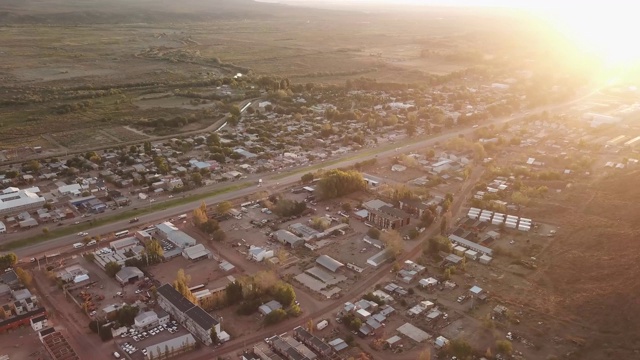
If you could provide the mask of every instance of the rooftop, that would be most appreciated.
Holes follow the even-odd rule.
[[[185,312],[185,315],[191,319],[202,328],[208,331],[220,322],[214,318],[208,313],[198,306],[195,306]]]
[[[157,289],[157,293],[163,297],[168,301],[181,312],[185,312],[195,306],[194,304],[187,299],[174,288],[169,284],[165,284]]]
[[[344,266],[344,264],[338,261],[327,255],[321,255],[316,259],[316,263],[317,263],[328,269],[333,272],[337,271],[337,270],[343,266]]]

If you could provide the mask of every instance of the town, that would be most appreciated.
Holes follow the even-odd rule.
[[[633,330],[623,335],[608,330],[631,312],[626,301],[616,299],[621,314],[599,298],[614,295],[633,282],[634,273],[625,271],[635,251],[635,205],[627,205],[636,194],[640,133],[635,87],[627,83],[592,83],[565,76],[547,76],[516,66],[487,72],[474,68],[430,78],[430,84],[384,82],[356,76],[338,84],[300,83],[283,76],[259,75],[228,64],[234,74],[157,91],[145,84],[134,100],[140,109],[154,109],[147,118],[99,130],[76,129],[44,135],[34,144],[1,147],[0,156],[0,359],[142,359],[345,360],[585,359],[612,358],[634,351]],[[120,89],[91,95],[111,99]],[[140,56],[162,57],[161,47]],[[80,110],[58,105],[61,114]],[[156,109],[176,106],[164,115]]]

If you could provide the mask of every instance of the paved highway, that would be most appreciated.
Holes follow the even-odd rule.
[[[325,167],[329,169],[349,166],[359,162],[376,157],[388,157],[400,152],[420,151],[427,147],[454,137],[473,133],[477,128],[458,128],[418,141],[413,139],[403,144],[399,143],[397,148],[375,152],[371,152],[371,149],[363,149],[360,153],[370,152],[368,155],[358,156],[358,152],[349,154],[345,160]],[[207,205],[242,197],[253,194],[262,190],[267,190],[276,186],[280,187],[300,181],[301,172],[279,179],[273,179],[278,175],[276,174],[270,176],[263,174],[254,175],[237,184],[247,183],[251,186],[236,191],[212,196],[204,200]],[[79,240],[78,236],[74,234],[21,248],[15,251],[19,258],[28,258],[62,250],[66,247],[71,251],[71,245]],[[135,224],[137,229],[141,224],[155,223],[180,214],[190,212],[198,206],[203,200],[198,200],[187,204],[169,208],[146,215],[139,216],[140,222]],[[562,104],[542,107],[510,116],[495,119],[484,124],[482,126],[503,124],[515,120],[521,119],[529,113],[555,110],[566,107],[580,101],[596,92],[596,90],[569,102]],[[105,234],[132,227],[128,220],[124,220],[90,229],[90,235]],[[231,183],[223,183],[214,185],[198,191],[206,192],[227,187]],[[262,188],[257,187],[257,178],[263,178]]]

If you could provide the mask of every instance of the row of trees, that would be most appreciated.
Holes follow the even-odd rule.
[[[193,222],[195,226],[204,232],[210,235],[212,240],[217,241],[221,241],[225,240],[226,236],[225,232],[221,228],[217,220],[208,216],[207,211],[207,206],[203,201],[200,206],[193,211]],[[226,202],[218,204],[219,210],[225,210],[222,214],[226,213],[231,207],[230,203]]]
[[[320,200],[336,198],[345,196],[354,192],[366,190],[366,183],[361,173],[353,170],[330,170],[324,174],[317,183],[316,188],[316,192]]]

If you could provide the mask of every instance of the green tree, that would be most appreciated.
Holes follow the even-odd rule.
[[[270,312],[270,313],[265,316],[264,321],[266,325],[272,325],[280,322],[287,318],[287,314],[285,310],[281,309],[277,309]]]
[[[216,331],[215,327],[212,327],[210,331],[210,338],[212,342],[214,345],[218,343],[219,341],[218,335]]]
[[[117,273],[121,270],[122,266],[115,262],[109,262],[105,264],[105,271],[110,277],[114,278]]]
[[[455,356],[462,360],[470,359],[473,351],[472,347],[463,339],[454,339],[449,342],[448,349],[451,355]]]
[[[342,170],[330,170],[324,174],[317,183],[316,190],[319,198],[323,200],[341,197],[352,193],[358,191],[366,190],[366,183],[361,173],[357,171],[351,170],[344,171]]]
[[[12,253],[8,253],[1,256],[0,257],[0,267],[3,270],[11,267],[18,263],[18,257],[16,254]]]
[[[296,295],[294,290],[292,286],[288,283],[280,282],[273,290],[273,295],[274,299],[280,303],[285,307],[289,307],[296,299]]]
[[[447,226],[448,226],[446,217],[444,217],[441,219],[440,226],[440,232],[441,234],[445,234],[447,230]]]
[[[509,355],[512,353],[513,349],[512,343],[509,340],[503,339],[496,341],[496,349],[498,353]]]
[[[41,167],[41,165],[39,161],[37,160],[33,160],[29,161],[27,168],[32,171],[35,172],[39,171]]]
[[[352,209],[352,207],[350,203],[346,202],[342,204],[342,210],[346,212],[350,212]]]
[[[138,307],[127,305],[122,306],[117,312],[117,319],[120,324],[124,326],[130,326],[134,324],[134,320],[137,315],[139,311]]]
[[[213,231],[211,235],[211,239],[217,242],[221,242],[225,240],[226,238],[226,233],[220,228],[219,228],[214,231]]]
[[[195,172],[191,174],[191,181],[192,181],[198,186],[202,186],[203,182],[203,178],[201,174],[197,172]]]
[[[237,117],[239,117],[241,114],[240,109],[238,105],[232,105],[229,109],[229,113],[234,116]]]
[[[314,180],[314,176],[313,173],[307,173],[303,175],[302,174],[301,180],[303,184],[307,184],[312,182]]]
[[[367,232],[367,235],[372,238],[375,239],[379,239],[379,238],[381,234],[380,230],[376,229],[378,228],[371,227]]]
[[[241,283],[236,280],[236,281],[229,283],[225,289],[225,293],[227,304],[231,305],[240,303],[243,299],[243,287]]]
[[[225,214],[230,210],[231,210],[233,206],[232,205],[229,201],[224,201],[217,204],[216,209],[217,213],[223,215],[221,214]]]

